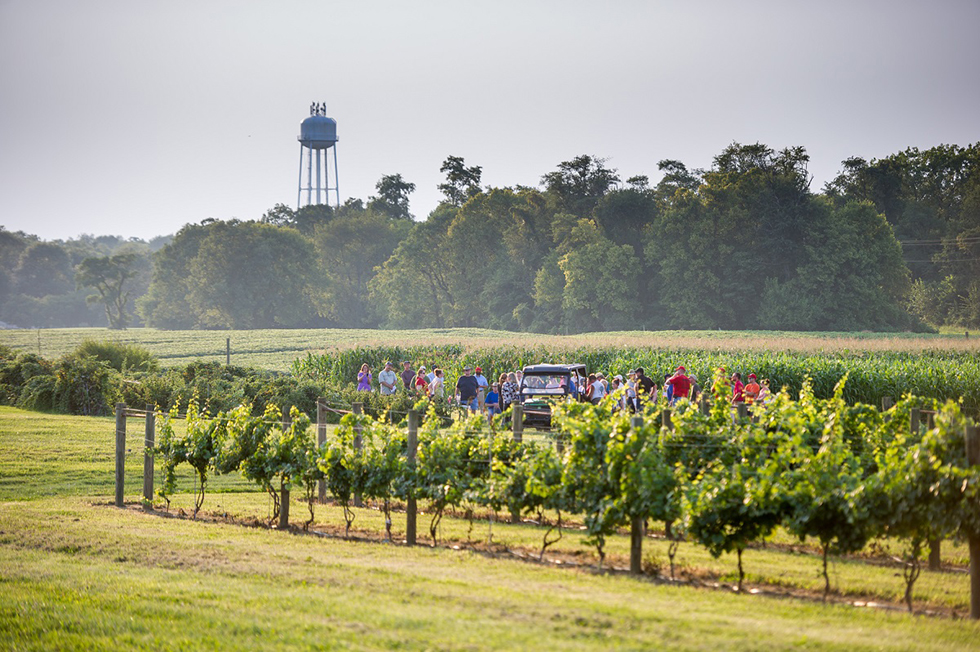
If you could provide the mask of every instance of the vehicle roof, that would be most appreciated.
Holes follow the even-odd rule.
[[[541,364],[525,366],[522,371],[524,375],[533,374],[531,375],[542,374],[568,373],[571,371],[585,371],[585,365],[580,363],[568,364],[562,364],[545,363]]]

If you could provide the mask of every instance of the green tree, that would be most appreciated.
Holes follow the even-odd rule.
[[[613,407],[611,401],[605,400],[597,406],[585,403],[570,403],[557,406],[553,414],[553,423],[557,424],[562,432],[570,436],[570,449],[567,453],[562,482],[566,495],[568,510],[582,513],[589,537],[587,541],[596,548],[599,557],[598,564],[600,568],[604,562],[606,538],[620,525],[617,512],[612,508],[617,489],[609,475],[609,467],[606,460],[607,446],[615,432],[623,433],[629,428],[624,419],[613,418]]]
[[[318,284],[316,295],[317,312],[332,323],[345,328],[374,328],[379,324],[378,311],[369,296],[369,284],[402,240],[406,238],[413,225],[408,220],[394,219],[373,209],[350,212],[318,227],[314,239],[319,266],[326,283]]]
[[[410,220],[414,218],[409,210],[409,195],[414,192],[416,188],[415,184],[405,181],[400,174],[383,175],[376,185],[378,195],[370,198],[368,202],[368,207],[385,214],[393,218]]]
[[[638,313],[638,287],[639,263],[632,245],[617,245],[599,232],[594,223],[583,220],[575,227],[573,237],[580,242],[559,259],[558,265],[564,275],[565,282],[563,290],[562,303],[565,313],[565,324],[571,331],[627,330],[635,326],[635,318]]]
[[[686,528],[693,538],[707,548],[711,555],[717,558],[724,552],[737,552],[738,576],[737,590],[741,592],[745,575],[742,560],[744,550],[748,545],[769,535],[779,523],[782,515],[779,501],[775,497],[772,485],[756,481],[754,467],[740,462],[729,467],[713,462],[692,485],[690,504],[687,510],[689,518]]]
[[[446,202],[459,208],[471,197],[480,192],[480,183],[483,167],[477,166],[466,167],[463,157],[448,156],[440,168],[440,172],[446,174],[446,182],[438,185],[438,189],[444,194]]]
[[[315,258],[313,244],[296,230],[259,223],[230,221],[215,223],[201,241],[196,254],[187,267],[186,272],[192,281],[186,300],[198,326],[209,328],[266,328],[310,326],[314,319],[310,284],[316,277]]]
[[[153,269],[152,278],[146,295],[137,300],[136,309],[148,327],[167,329],[188,329],[201,327],[201,321],[197,311],[190,304],[190,293],[196,281],[191,273],[191,268],[198,255],[202,243],[219,223],[213,220],[207,223],[185,225],[176,235],[172,241],[153,254]]]
[[[70,292],[73,288],[73,272],[71,259],[67,251],[61,245],[45,242],[36,242],[27,246],[20,255],[18,262],[13,274],[17,291],[28,296],[39,298],[50,295],[60,295]]]
[[[621,180],[614,169],[610,169],[605,166],[606,159],[585,155],[581,155],[571,160],[560,163],[557,170],[543,175],[541,182],[544,186],[549,199],[553,204],[556,212],[566,212],[581,217],[589,217],[598,201]]]
[[[902,259],[902,250],[884,216],[878,214],[870,203],[849,203],[838,209],[820,201],[821,210],[813,212],[815,218],[805,230],[805,255],[794,278],[782,284],[775,278],[769,279],[763,291],[759,320],[770,328],[805,330],[850,330],[907,328],[913,325],[902,305],[909,290],[909,273]]]
[[[125,329],[130,321],[126,310],[132,291],[126,289],[127,282],[138,275],[135,265],[137,258],[136,254],[117,254],[110,257],[88,258],[80,263],[76,277],[76,282],[79,287],[86,287],[94,289],[98,293],[87,298],[90,303],[102,303],[105,308],[105,314],[111,329]]]
[[[956,532],[955,508],[951,509],[948,502],[949,496],[936,491],[944,482],[942,467],[933,464],[935,458],[931,455],[933,442],[921,443],[902,436],[892,441],[879,455],[876,481],[881,490],[882,506],[874,511],[882,522],[884,532],[903,541],[905,545],[903,576],[906,586],[904,598],[909,611],[913,610],[913,586],[921,573],[921,550],[927,542],[949,536]]]
[[[450,320],[456,300],[449,267],[441,264],[445,259],[442,252],[447,231],[454,215],[454,209],[448,206],[443,209],[436,209],[425,222],[414,223],[406,238],[400,242],[393,253],[369,283],[370,301],[381,309],[383,327],[398,328],[444,327],[451,324]]]

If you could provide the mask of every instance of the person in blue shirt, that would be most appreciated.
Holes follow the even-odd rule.
[[[501,414],[499,394],[499,386],[496,382],[491,385],[490,391],[485,398],[485,404],[489,418],[493,418],[497,414]]]

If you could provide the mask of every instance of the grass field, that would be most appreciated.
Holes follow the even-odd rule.
[[[819,603],[819,561],[813,551],[781,533],[765,547],[746,551],[745,563],[752,595],[734,595],[726,589],[736,574],[733,555],[714,560],[695,544],[682,544],[678,557],[682,582],[631,578],[620,572],[594,572],[594,555],[574,529],[548,555],[552,563],[532,563],[543,531],[538,525],[479,521],[470,533],[465,518],[446,518],[440,535],[447,545],[411,547],[381,543],[382,519],[377,509],[358,509],[353,541],[343,541],[339,508],[320,505],[313,528],[327,537],[280,532],[262,525],[269,515],[268,498],[237,477],[215,477],[200,520],[178,516],[192,506],[193,481],[185,474],[169,515],[145,512],[138,506],[142,469],[142,423],[131,423],[127,443],[127,509],[112,508],[114,424],[111,419],[57,416],[0,407],[0,649],[281,649],[534,650],[681,649],[951,650],[980,649],[980,625],[949,617],[963,612],[968,600],[963,547],[944,543],[944,573],[924,572],[916,591],[921,605],[942,615],[912,618],[900,609],[856,608],[850,602],[897,602],[903,588],[899,570],[877,548],[873,564],[861,559],[837,560],[831,577],[841,592],[830,605]],[[644,543],[648,567],[666,572],[666,547],[651,536]],[[610,565],[626,566],[629,538],[621,534],[610,541]],[[292,522],[306,518],[305,505],[292,502]],[[395,514],[395,540],[404,534],[404,515]],[[419,516],[419,535],[427,531],[427,518]]]
[[[434,345],[461,344],[469,348],[505,346],[592,347],[652,347],[684,350],[733,351],[856,352],[896,351],[904,352],[937,351],[980,353],[980,338],[973,336],[967,339],[962,332],[934,335],[857,333],[813,333],[742,331],[678,331],[598,333],[569,336],[556,336],[475,329],[428,329],[419,331],[318,329],[293,329],[237,331],[163,331],[152,329],[131,329],[124,331],[90,328],[35,330],[0,330],[0,342],[17,350],[37,352],[48,358],[56,358],[72,350],[87,338],[140,344],[160,359],[164,366],[178,366],[194,361],[225,362],[229,338],[232,364],[282,371],[288,370],[293,360],[312,353],[367,346],[412,346],[423,342]]]

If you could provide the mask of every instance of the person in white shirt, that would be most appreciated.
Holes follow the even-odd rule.
[[[444,383],[443,372],[441,369],[437,368],[433,370],[433,378],[428,387],[428,393],[430,398],[444,398]]]
[[[396,385],[398,381],[398,377],[394,370],[391,362],[386,362],[384,369],[379,375],[378,377],[380,388],[380,393],[383,395],[391,395],[396,393]]]

